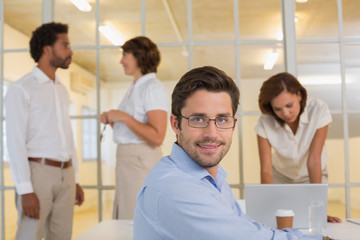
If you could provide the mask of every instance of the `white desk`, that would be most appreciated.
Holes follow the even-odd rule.
[[[92,228],[76,238],[74,240],[97,240],[101,239],[106,240],[133,240],[133,225],[131,220],[104,220]],[[326,234],[333,238],[337,240],[360,240],[360,225],[348,222],[343,219],[343,222],[338,224],[332,223],[327,223],[327,230]]]
[[[331,237],[335,239],[344,240],[359,240],[360,238],[360,225],[348,222],[344,219],[342,223],[327,223],[327,227],[326,234]]]
[[[76,238],[74,239],[77,240],[133,240],[133,221],[131,220],[104,220],[92,228],[87,231]]]

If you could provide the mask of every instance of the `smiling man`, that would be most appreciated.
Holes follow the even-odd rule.
[[[243,213],[233,197],[230,187],[226,182],[226,173],[219,164],[230,148],[236,122],[235,116],[239,102],[239,91],[233,80],[222,71],[213,67],[206,66],[194,69],[185,74],[175,87],[172,96],[172,114],[170,120],[172,128],[178,137],[170,155],[161,159],[146,178],[144,185],[137,198],[134,223],[134,240],[153,239],[182,239],[191,240],[212,239],[217,240],[234,239],[247,240],[254,239],[259,240],[314,239],[321,239],[321,236],[307,236],[294,229],[277,230],[255,222]]]

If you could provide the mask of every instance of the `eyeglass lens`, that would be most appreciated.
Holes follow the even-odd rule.
[[[234,123],[235,121],[234,117],[230,116],[218,117],[214,119],[209,119],[208,117],[202,116],[191,116],[188,118],[189,126],[191,127],[200,128],[204,128],[208,126],[210,121],[215,121],[216,128],[217,127],[223,129],[230,128],[234,127]]]

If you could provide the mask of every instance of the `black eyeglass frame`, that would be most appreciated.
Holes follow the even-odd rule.
[[[215,125],[218,129],[230,129],[234,128],[237,121],[237,119],[233,116],[220,116],[213,119],[211,119],[205,116],[193,115],[191,115],[187,117],[180,115],[179,114],[178,118],[183,118],[188,120],[188,125],[189,127],[196,128],[207,128],[209,125],[210,121],[214,121]],[[207,119],[209,119],[205,122],[207,123],[206,126],[202,127],[198,127],[192,126],[190,125],[190,121],[189,119],[192,117],[199,117]],[[216,120],[220,118],[224,118],[224,117],[228,118],[232,118],[234,121],[232,126],[230,127],[222,128],[224,127],[219,127]]]

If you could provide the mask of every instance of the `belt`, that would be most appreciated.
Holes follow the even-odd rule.
[[[72,166],[72,162],[70,158],[70,160],[66,162],[62,162],[46,158],[37,158],[29,157],[28,160],[31,161],[39,163],[45,165],[53,166],[54,167],[58,167],[64,169],[69,167]]]

